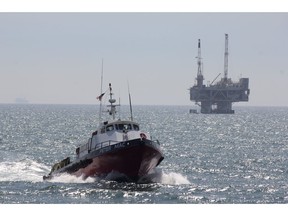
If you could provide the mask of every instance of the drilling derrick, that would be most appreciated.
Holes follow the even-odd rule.
[[[224,83],[227,84],[228,76],[228,34],[225,34],[225,46],[224,61]]]
[[[204,78],[202,72],[202,68],[201,55],[201,51],[200,38],[198,41],[198,56],[196,57],[197,59],[198,69],[197,76],[196,80],[197,78],[197,86],[200,87],[204,84],[203,83]]]
[[[198,52],[197,63],[198,67],[197,78],[197,84],[190,88],[190,100],[194,102],[201,107],[201,113],[212,114],[210,113],[233,114],[235,110],[232,110],[232,102],[248,101],[249,96],[250,92],[249,85],[249,78],[242,78],[237,82],[232,82],[228,77],[228,34],[225,34],[225,41],[224,64],[224,77],[217,83],[213,85],[214,81],[218,78],[219,74],[218,75],[209,86],[203,85],[203,80],[201,55],[200,38],[198,41]]]

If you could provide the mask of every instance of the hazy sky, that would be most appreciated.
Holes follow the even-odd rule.
[[[93,104],[98,103],[96,99],[100,92],[101,62],[104,58],[104,91],[108,86],[108,82],[112,84],[117,99],[120,95],[122,104],[128,104],[127,87],[128,80],[132,97],[133,104],[170,105],[193,105],[189,98],[189,88],[194,84],[197,71],[197,41],[201,38],[202,53],[204,68],[204,82],[211,81],[220,73],[224,71],[224,38],[225,33],[229,34],[229,56],[228,77],[237,82],[240,77],[248,77],[250,81],[250,97],[249,102],[241,102],[236,105],[263,106],[288,106],[288,13],[0,13],[0,103],[14,103],[16,98],[26,98],[30,103]]]

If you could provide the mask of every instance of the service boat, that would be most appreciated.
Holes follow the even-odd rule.
[[[76,148],[75,157],[74,161],[71,161],[69,157],[53,165],[51,171],[47,176],[42,176],[45,181],[63,173],[67,173],[85,179],[88,177],[107,177],[109,174],[109,180],[138,182],[146,178],[153,172],[154,168],[158,166],[164,158],[164,157],[160,148],[160,144],[158,140],[153,140],[149,134],[140,130],[139,124],[133,120],[130,93],[129,96],[131,116],[131,120],[115,120],[116,106],[120,106],[113,104],[117,101],[112,98],[113,93],[112,92],[111,84],[109,84],[110,95],[108,112],[112,117],[112,121],[101,122],[98,128],[95,132],[93,132],[87,143]],[[103,96],[106,93],[102,93],[98,98]],[[100,116],[101,114],[101,107],[100,109]]]

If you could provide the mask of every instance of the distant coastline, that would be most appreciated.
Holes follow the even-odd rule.
[[[14,100],[16,104],[28,104],[29,102],[27,99],[23,98],[17,98]]]

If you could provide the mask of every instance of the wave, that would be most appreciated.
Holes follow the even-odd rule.
[[[41,163],[39,163],[30,159],[24,159],[17,161],[10,161],[0,162],[0,181],[19,181],[42,182],[43,180],[43,176],[50,172],[50,167],[47,166]],[[189,180],[184,176],[182,174],[173,172],[167,173],[161,170],[156,170],[155,172],[146,176],[141,179],[139,183],[156,183],[173,185],[186,184],[190,184]],[[89,177],[85,179],[81,176],[79,177],[67,174],[62,174],[58,176],[53,177],[49,182],[60,183],[91,183],[96,182],[101,180],[105,180],[109,181],[114,179],[111,176],[115,177],[115,173],[111,173],[104,178],[95,178]]]
[[[63,173],[63,174],[58,175],[54,177],[50,180],[49,181],[49,182],[60,183],[92,183],[96,181],[98,180],[95,178],[89,177],[85,179],[81,176],[77,177],[78,176],[71,175],[67,173]]]
[[[21,159],[23,160],[15,161],[5,161],[0,162],[0,181],[26,181],[37,182],[42,181],[42,177],[45,173],[49,172],[50,168],[43,164],[35,162],[35,161],[28,159]]]
[[[161,183],[164,184],[176,185],[185,184],[191,184],[191,182],[187,179],[188,178],[182,175],[183,174],[177,173],[172,172],[167,174],[165,173],[162,174]]]
[[[50,171],[50,167],[46,165],[30,159],[22,155],[15,155],[7,154],[7,152],[0,152],[2,158],[0,162],[0,182],[7,181],[20,181],[39,182],[43,182],[43,175],[47,175]],[[179,173],[173,172],[167,173],[158,168],[159,169],[155,169],[152,173],[140,179],[139,183],[156,183],[173,185],[186,184],[190,184],[189,180],[186,177]],[[49,182],[60,183],[89,183],[98,182],[102,180],[108,181],[112,181],[116,178],[123,177],[123,174],[118,174],[114,172],[110,172],[107,176],[103,178],[99,178],[89,177],[85,179],[81,176],[79,177],[67,174],[62,174],[58,176],[53,177]]]
[[[191,184],[187,177],[183,176],[182,174],[173,172],[167,173],[166,173],[160,169],[157,169],[152,173],[148,175],[141,178],[138,183],[156,183],[174,185],[187,184]],[[89,177],[85,179],[81,176],[77,177],[73,175],[66,174],[62,174],[58,176],[53,177],[49,182],[60,183],[90,183],[103,181],[116,181],[114,180],[121,182],[129,179],[123,175],[123,174],[115,172],[111,172],[106,176],[102,178],[98,177]]]
[[[179,173],[173,172],[167,173],[161,169],[155,169],[154,172],[146,176],[141,180],[143,181],[147,180],[148,182],[150,181],[156,183],[172,185],[188,184],[192,184],[191,183],[186,177]]]

